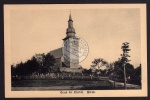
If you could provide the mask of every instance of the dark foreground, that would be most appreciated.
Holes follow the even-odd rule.
[[[12,91],[34,91],[38,90],[42,91],[49,90],[109,90],[124,89],[122,85],[116,83],[116,87],[113,86],[114,84],[108,80],[101,80],[97,81],[91,80],[46,80],[43,79],[39,80],[17,80],[12,82]],[[136,87],[132,85],[133,86],[129,85],[131,86],[127,88],[130,89],[139,89],[141,88],[136,86]]]

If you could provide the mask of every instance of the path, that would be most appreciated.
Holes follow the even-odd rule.
[[[141,86],[132,84],[126,84],[128,90],[129,89],[141,89]],[[115,82],[115,87],[118,88],[123,88],[124,87],[124,83],[119,82]],[[110,80],[109,81],[114,87],[114,81]]]

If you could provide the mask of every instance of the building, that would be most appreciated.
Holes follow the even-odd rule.
[[[76,33],[74,28],[73,27],[73,21],[71,16],[71,12],[69,18],[68,23],[68,27],[66,31],[66,36],[63,40],[64,47],[59,48],[54,50],[50,52],[51,54],[52,55],[53,55],[56,60],[55,66],[60,68],[60,71],[63,72],[69,72],[80,73],[82,72],[82,68],[80,68],[79,61],[79,55],[78,48],[79,42],[78,44],[79,38],[75,36]]]

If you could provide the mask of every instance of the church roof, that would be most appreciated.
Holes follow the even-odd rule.
[[[62,52],[62,48],[60,48],[50,51],[50,54],[54,56],[54,58],[61,58],[63,56]]]

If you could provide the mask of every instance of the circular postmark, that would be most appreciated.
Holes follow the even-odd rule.
[[[71,37],[66,39],[65,38],[62,49],[64,59],[70,62],[74,63],[78,63],[82,61],[87,57],[89,50],[87,42],[82,38],[78,37]]]

